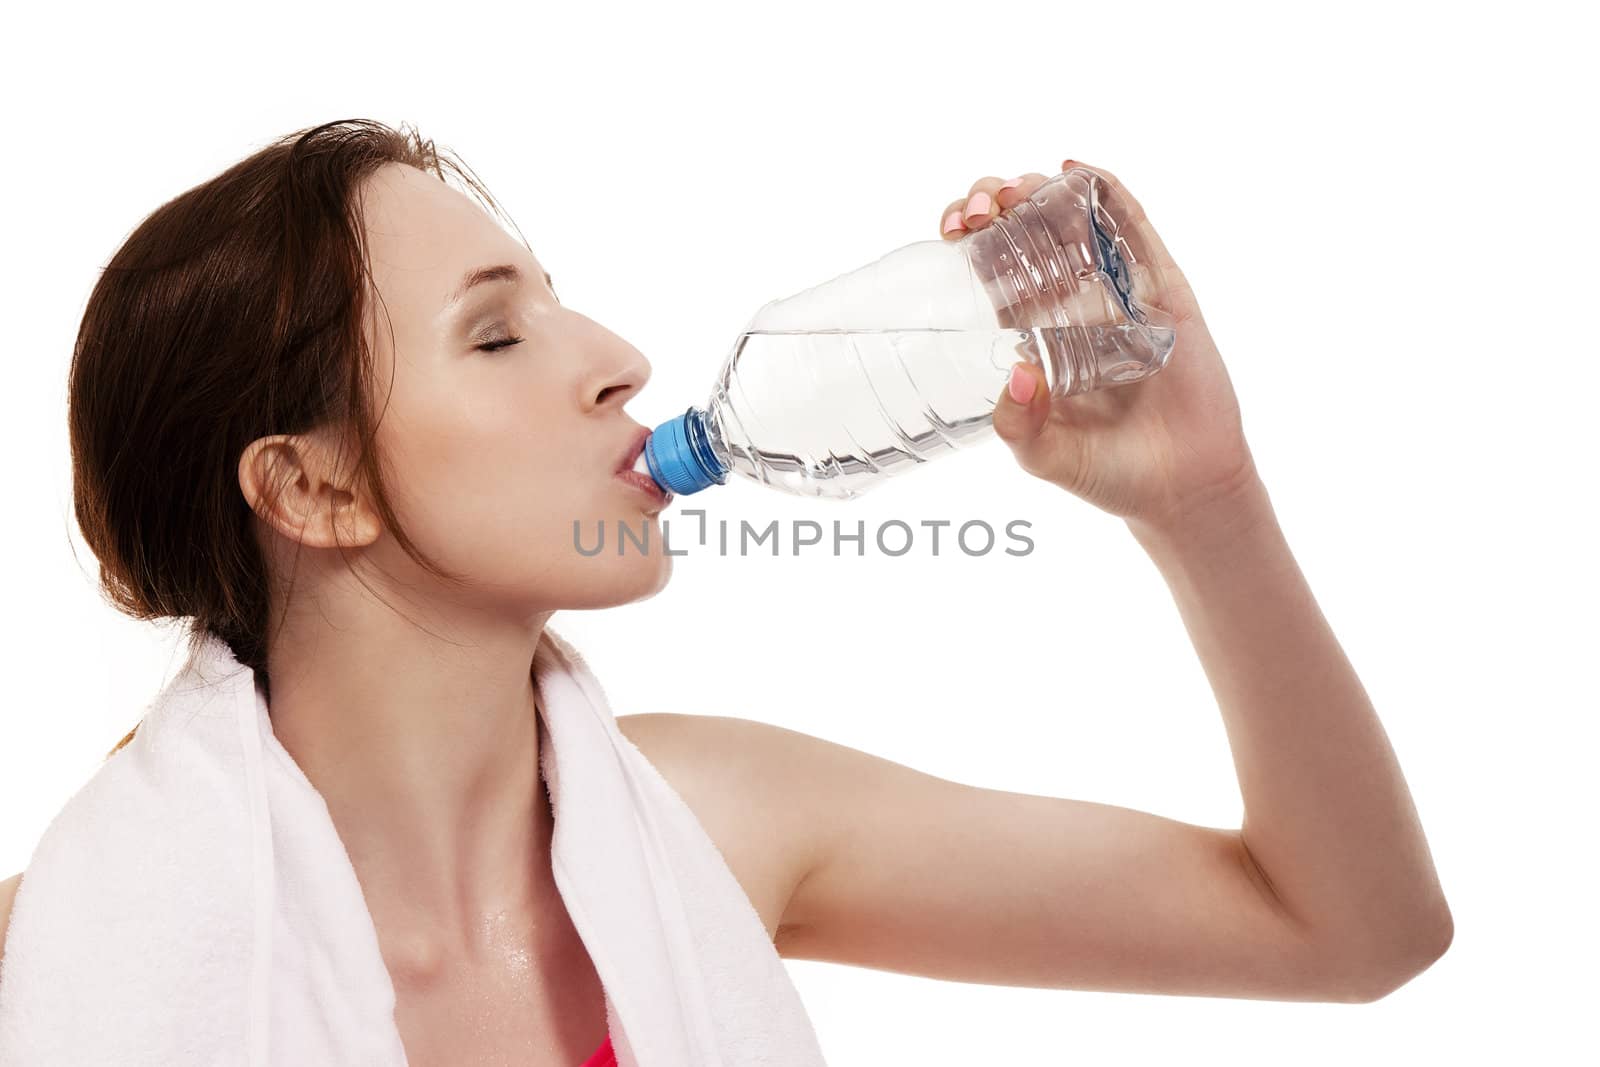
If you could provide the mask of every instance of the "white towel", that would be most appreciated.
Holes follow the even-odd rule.
[[[150,706],[134,739],[103,764],[54,818],[36,847],[17,893],[0,973],[0,1064],[10,1067],[105,1065],[353,1065],[391,1067],[407,1062],[394,1016],[395,994],[357,878],[322,798],[275,737],[257,680],[221,640],[208,637]],[[547,627],[532,662],[545,731],[540,761],[554,811],[553,877],[605,989],[608,1026],[621,1067],[816,1067],[824,1062],[810,1019],[756,911],[691,810],[619,728],[597,681],[577,652]]]

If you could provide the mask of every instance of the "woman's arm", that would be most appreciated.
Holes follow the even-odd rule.
[[[1036,364],[1019,362],[994,411],[994,427],[1024,470],[1123,518],[1166,578],[1221,706],[1249,816],[1239,831],[1202,827],[1118,806],[964,785],[797,732],[736,719],[684,716],[662,728],[652,757],[713,776],[705,789],[750,821],[742,836],[765,832],[784,856],[773,868],[794,873],[774,942],[785,957],[841,962],[953,980],[1045,987],[1303,1000],[1368,1001],[1401,986],[1445,950],[1453,929],[1413,808],[1383,731],[1284,543],[1243,435],[1237,398],[1192,290],[1138,203],[1115,177],[1099,170],[1099,195],[1130,244],[1135,293],[1171,314],[1177,334],[1167,367],[1136,385],[1053,399]],[[984,226],[1045,183],[1031,173],[1009,182],[983,177],[942,216],[947,240]]]
[[[994,425],[1024,469],[1124,518],[1166,579],[1221,707],[1248,814],[1241,839],[1288,913],[1331,952],[1365,960],[1432,961],[1451,941],[1452,925],[1408,790],[1382,727],[1289,551],[1245,440],[1237,397],[1191,286],[1137,199],[1112,174],[1085,167],[1100,179],[1099,195],[1133,253],[1136,293],[1171,315],[1178,335],[1166,368],[1137,385],[1051,401],[1035,365],[1016,365],[1016,391],[998,402]],[[1025,175],[1008,188],[993,177],[974,183],[965,205],[981,194],[983,209],[962,228],[980,228],[1042,184],[1043,175]]]
[[[1127,524],[1165,577],[1220,707],[1244,800],[1243,844],[1282,906],[1327,952],[1354,962],[1390,959],[1402,974],[1419,971],[1441,955],[1452,940],[1453,925],[1407,785],[1383,727],[1290,551],[1261,481],[1252,475],[1160,525],[1133,519]]]

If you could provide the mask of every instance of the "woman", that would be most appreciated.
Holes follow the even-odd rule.
[[[544,264],[445,176],[446,168],[495,207],[465,170],[412,133],[352,120],[296,132],[161,207],[130,236],[97,285],[80,328],[69,397],[77,517],[115,605],[138,618],[180,618],[225,641],[270,697],[272,731],[327,802],[375,923],[409,1061],[578,1063],[606,1037],[603,989],[550,876],[551,809],[542,803],[530,658],[556,610],[617,605],[652,595],[667,582],[671,557],[659,552],[585,556],[570,549],[573,519],[655,520],[664,501],[625,479],[644,430],[623,411],[651,371],[637,349],[559,301]],[[1018,363],[994,425],[1023,469],[1120,516],[1167,580],[1219,700],[1248,814],[1239,831],[1221,832],[1115,806],[969,787],[796,732],[733,718],[643,714],[616,723],[674,785],[716,843],[781,953],[978,983],[1278,999],[1370,1001],[1398,987],[1443,954],[1453,928],[1407,788],[1376,716],[1289,553],[1248,449],[1232,387],[1188,285],[1130,194],[1106,174],[1120,210],[1150,254],[1162,304],[1179,322],[1171,364],[1151,381],[1050,404],[1037,368]],[[946,240],[988,225],[1046,178],[980,179],[940,217]],[[0,895],[2,928],[21,874]]]

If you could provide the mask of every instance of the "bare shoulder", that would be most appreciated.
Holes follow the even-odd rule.
[[[769,935],[775,942],[793,892],[813,867],[832,831],[822,805],[807,802],[827,786],[817,776],[828,750],[850,751],[810,735],[745,718],[667,713],[648,713],[617,717],[617,725],[690,807],[719,850],[765,923]]]
[[[23,874],[19,873],[0,882],[0,959],[4,959],[5,940],[13,905]]]

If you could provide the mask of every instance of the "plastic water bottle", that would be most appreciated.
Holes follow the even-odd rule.
[[[956,241],[928,240],[905,246],[863,267],[761,308],[738,338],[707,402],[656,426],[635,468],[679,496],[724,483],[731,471],[790,494],[844,499],[858,496],[883,480],[955,450],[993,437],[992,414],[1015,361],[1041,365],[1053,398],[1139,381],[1164,367],[1176,338],[1171,316],[1155,305],[1162,293],[1159,273],[1136,233],[1123,226],[1113,189],[1092,169],[1075,167],[1053,177],[986,227]]]

